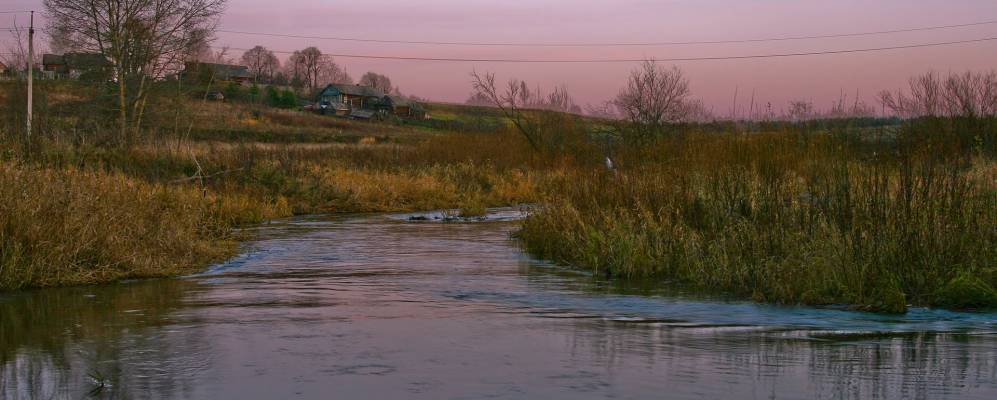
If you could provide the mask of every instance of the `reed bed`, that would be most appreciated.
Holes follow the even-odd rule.
[[[520,236],[527,249],[540,256],[612,276],[633,279],[656,279],[759,301],[794,304],[843,304],[876,311],[903,312],[909,304],[967,308],[996,307],[997,301],[997,180],[993,158],[983,152],[953,148],[962,139],[950,136],[906,146],[901,139],[871,143],[858,136],[783,132],[767,134],[690,134],[664,139],[649,147],[619,155],[625,167],[614,172],[596,171],[582,172],[551,191],[547,204],[526,221]]]
[[[0,290],[104,282],[133,278],[168,276],[192,271],[208,263],[222,260],[234,252],[236,238],[230,230],[234,226],[256,222],[290,214],[284,199],[262,201],[235,194],[221,195],[191,187],[153,184],[119,174],[67,169],[45,169],[3,161],[0,168]]]
[[[537,201],[538,186],[551,174],[529,169],[530,157],[501,151],[492,135],[471,135],[459,140],[447,138],[410,145],[302,145],[152,141],[128,149],[75,143],[60,139],[36,138],[29,147],[16,140],[4,140],[0,153],[0,290],[112,282],[122,279],[176,275],[191,272],[231,255],[239,238],[231,228],[294,214],[405,211],[447,208],[476,209]],[[515,138],[502,148],[506,150],[516,147]]]

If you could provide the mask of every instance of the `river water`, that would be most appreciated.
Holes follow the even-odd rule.
[[[598,398],[867,399],[997,399],[997,315],[913,309],[907,315],[882,315],[842,310],[771,306],[690,295],[663,288],[629,287],[530,259],[510,237],[517,224],[503,221],[464,223],[410,222],[403,216],[301,217],[253,228],[254,239],[242,255],[196,276],[94,287],[35,290],[0,295],[0,399],[67,398],[276,399],[292,398],[451,399],[509,398],[570,399]]]

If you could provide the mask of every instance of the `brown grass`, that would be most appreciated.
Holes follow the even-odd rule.
[[[0,262],[0,290],[47,286],[95,283],[131,278],[166,276],[193,271],[209,262],[221,260],[233,253],[236,238],[230,232],[231,227],[286,215],[290,212],[283,198],[265,202],[234,194],[222,196],[195,188],[151,184],[121,175],[68,169],[54,170],[3,162],[0,166],[0,244],[2,251]]]

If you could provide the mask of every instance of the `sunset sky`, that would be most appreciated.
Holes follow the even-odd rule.
[[[699,41],[849,33],[968,23],[997,20],[997,0],[842,0],[804,1],[776,0],[434,0],[366,2],[321,0],[230,0],[220,29],[303,35],[397,40],[549,43]],[[819,108],[826,108],[843,92],[873,102],[873,95],[880,90],[901,87],[908,76],[932,70],[944,73],[997,68],[997,41],[870,53],[745,60],[694,61],[676,62],[689,76],[694,93],[721,115],[728,115],[736,87],[744,109],[754,90],[757,105],[771,102],[777,111],[792,99],[812,99]],[[858,37],[740,44],[632,47],[520,47],[387,44],[280,38],[219,33],[216,45],[245,49],[258,44],[274,50],[293,50],[315,45],[326,53],[457,58],[572,59],[709,57],[867,48],[997,37],[997,24],[962,28]],[[355,79],[369,70],[387,74],[405,93],[442,101],[463,101],[470,93],[469,71],[495,71],[501,80],[516,77],[544,87],[564,84],[580,104],[598,103],[614,96],[635,64],[514,64],[483,62],[442,62],[352,59],[340,56],[337,60]],[[1,8],[43,10],[40,0],[6,0]],[[12,15],[1,15],[4,20],[9,27]],[[9,35],[3,34],[0,39],[6,46]]]

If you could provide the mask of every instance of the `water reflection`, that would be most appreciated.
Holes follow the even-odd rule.
[[[163,329],[171,323],[170,315],[181,308],[194,283],[182,280],[156,280],[98,287],[65,288],[18,292],[0,297],[0,397],[12,399],[23,398],[79,398],[104,385],[107,393],[129,393],[134,395],[157,392],[167,397],[176,396],[181,397],[185,390],[185,376],[191,376],[208,367],[202,358],[192,357],[187,349],[203,347],[206,343],[193,332],[180,329]]]
[[[149,281],[103,287],[42,290],[0,295],[0,398],[80,398],[104,382],[97,397],[112,398],[604,398],[890,398],[993,398],[997,393],[997,329],[994,314],[953,313],[921,309],[904,316],[885,316],[836,310],[768,306],[706,298],[666,288],[609,283],[585,274],[536,262],[523,255],[507,237],[515,225],[504,223],[454,224],[408,223],[402,218],[369,217],[340,219],[304,218],[258,228],[259,239],[243,255],[189,279]]]

